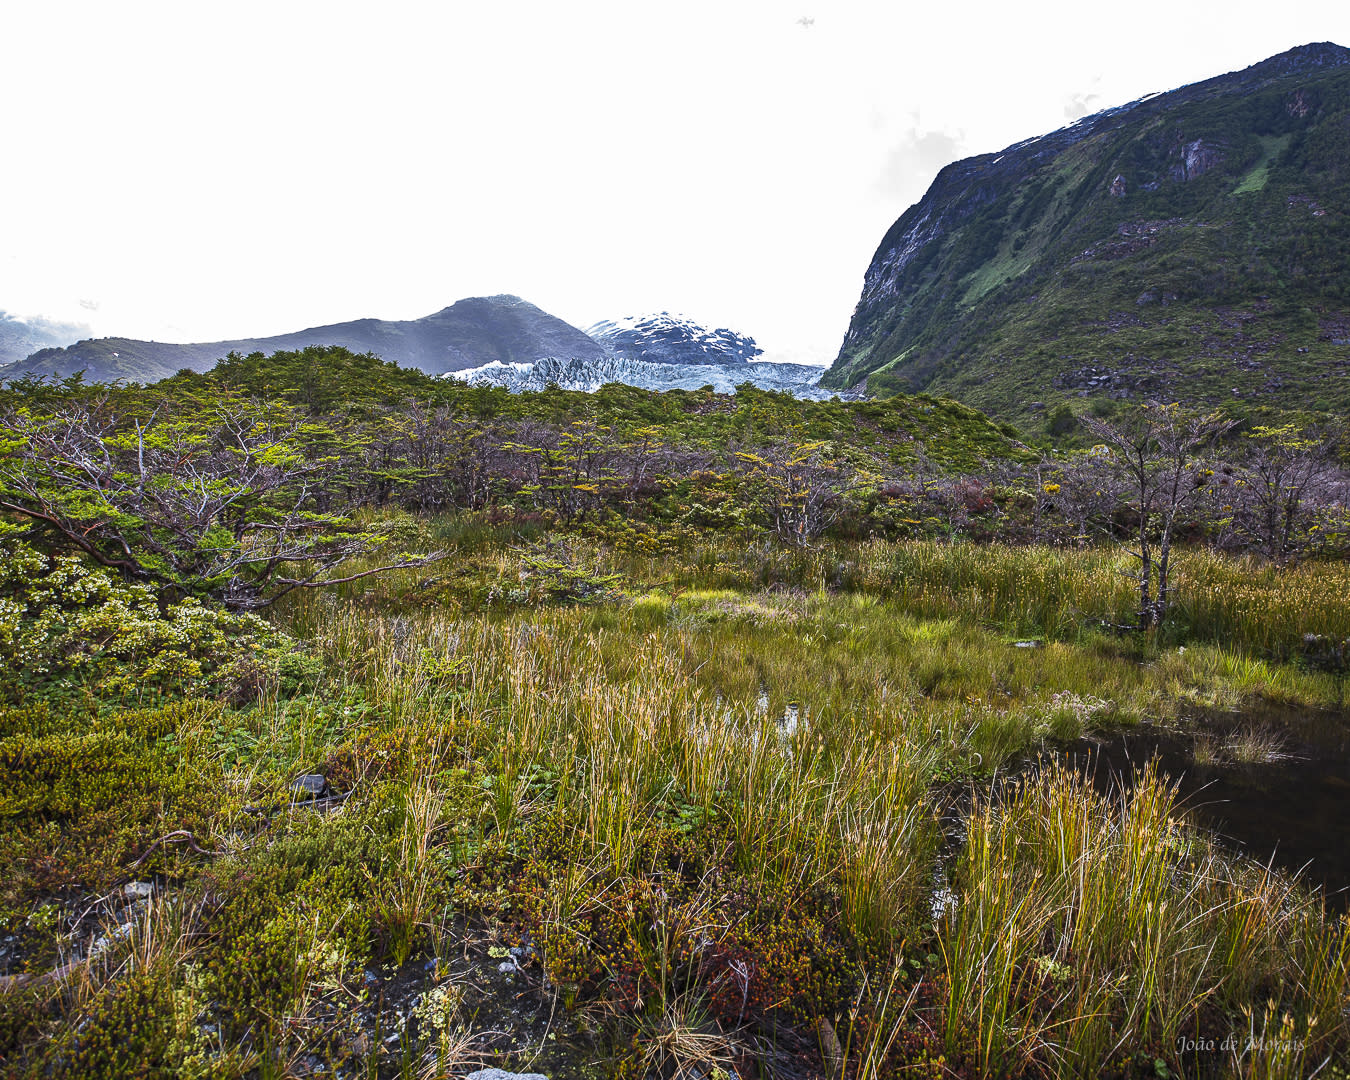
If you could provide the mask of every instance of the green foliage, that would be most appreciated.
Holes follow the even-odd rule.
[[[14,535],[0,535],[0,700],[16,702],[83,697],[138,701],[191,692],[214,691],[247,696],[269,681],[294,684],[303,663],[292,641],[254,615],[229,613],[191,597],[163,605],[149,586],[124,583],[112,573],[73,555],[47,556]]]
[[[100,998],[80,1029],[69,1031],[54,1050],[57,1063],[54,1076],[83,1080],[176,1080],[183,1074],[177,1051],[179,1027],[187,1018],[176,1015],[171,979],[163,972],[136,973]]]
[[[240,864],[218,863],[200,886],[219,897],[219,904],[210,920],[211,944],[201,958],[202,983],[217,1006],[222,1020],[238,1033],[294,1007],[309,981],[331,982],[358,968],[369,956],[373,941],[369,909],[371,897],[369,866],[381,866],[381,840],[361,823],[349,820],[330,823],[315,814],[294,819],[285,835],[272,843],[263,855]]]
[[[198,704],[183,703],[149,710],[122,709],[95,715],[68,707],[0,707],[0,774],[8,778],[0,802],[0,918],[9,923],[26,912],[36,896],[77,885],[100,891],[124,876],[126,863],[148,852],[156,838],[184,828],[206,837],[208,824],[222,808],[221,775],[206,762],[185,769],[177,747],[185,734],[199,727],[210,713]],[[192,860],[176,848],[160,849],[145,864],[145,872],[185,872]]]
[[[600,574],[574,566],[565,551],[562,558],[542,552],[538,554],[525,553],[521,558],[522,569],[521,578],[527,591],[541,590],[548,601],[564,603],[591,603],[601,600],[615,598],[618,594],[615,588],[621,576],[617,574]]]
[[[1066,403],[1061,403],[1052,411],[1047,419],[1046,428],[1048,434],[1053,438],[1060,438],[1077,430],[1078,423],[1076,418]]]
[[[166,597],[211,593],[240,605],[257,602],[263,591],[310,586],[343,562],[386,546],[390,535],[362,531],[335,506],[344,471],[363,447],[354,430],[337,420],[317,424],[287,403],[258,403],[223,390],[202,398],[161,398],[153,402],[137,392],[95,388],[36,410],[24,399],[22,386],[13,405],[0,404],[0,510],[29,524],[29,531],[53,553],[81,553],[131,579],[150,584]],[[301,566],[304,577],[283,576]]]
[[[324,593],[294,588],[268,609],[270,621],[233,613],[183,587],[155,587],[24,511],[0,519],[0,919],[15,933],[7,970],[51,979],[0,993],[0,1066],[20,1074],[231,1076],[456,1068],[465,1054],[584,1040],[586,1061],[612,1049],[623,1070],[709,1073],[746,1056],[790,1048],[795,1072],[866,1076],[1177,1069],[1166,1020],[1137,1011],[1149,942],[1108,926],[1117,910],[1178,945],[1179,963],[1212,962],[1190,928],[1208,927],[1224,984],[1198,1007],[1254,1029],[1307,1033],[1310,1017],[1334,1017],[1343,1001],[1346,935],[1276,871],[1208,850],[1167,816],[1131,833],[1143,847],[1123,847],[1124,813],[1083,788],[1061,785],[1039,833],[1044,804],[1010,788],[1005,817],[975,815],[970,852],[952,884],[958,903],[934,879],[952,781],[984,776],[1047,742],[1162,716],[1184,728],[1194,710],[1262,702],[1334,707],[1339,685],[1325,666],[1350,631],[1345,565],[1326,559],[1286,567],[1179,544],[1170,620],[1152,635],[1117,635],[1111,625],[1138,606],[1121,547],[1086,542],[1133,525],[1092,454],[1043,460],[971,408],[938,398],[806,403],[746,388],[736,398],[607,387],[594,396],[487,394],[328,351],[236,359],[203,376],[181,376],[156,390],[29,386],[0,393],[0,408],[52,432],[59,409],[107,407],[119,419],[98,437],[123,455],[161,421],[196,454],[205,414],[248,398],[246,416],[288,426],[266,468],[325,464],[251,506],[240,534],[227,512],[180,542],[219,553],[245,550],[273,524],[361,543],[344,569],[299,550],[279,560],[272,585],[340,572]],[[1236,445],[1266,448],[1204,478],[1203,493],[1314,451],[1334,481],[1334,443],[1269,422]],[[1329,555],[1333,499],[1318,488],[1293,533],[1299,552]],[[79,534],[99,516],[53,472],[50,503]],[[1234,508],[1197,503],[1187,541],[1233,535]],[[139,513],[118,520],[134,561],[168,558]],[[381,569],[381,550],[441,547],[443,563]],[[1001,898],[1037,904],[1042,919],[986,918]],[[1047,838],[1084,840],[1073,866],[1051,866]],[[1319,1052],[1344,1053],[1344,1025],[1318,1019]],[[298,774],[320,773],[326,793],[313,801],[291,786]],[[1097,911],[1087,951],[1059,947]],[[1104,1017],[1130,1029],[1129,1046],[1105,1046]],[[1209,851],[1204,887],[1186,885],[1192,855]],[[1168,1015],[1189,1021],[1186,985],[1172,986]],[[155,895],[138,901],[119,886],[153,880]],[[1086,880],[1103,900],[1067,900]]]
[[[401,404],[406,398],[432,397],[441,381],[367,353],[358,356],[341,347],[310,346],[296,351],[277,351],[268,356],[258,351],[245,356],[232,352],[222,359],[205,375],[181,374],[160,384],[168,394],[207,386],[226,391],[237,391],[264,402],[294,404],[316,415],[329,414],[339,409],[370,409]]]

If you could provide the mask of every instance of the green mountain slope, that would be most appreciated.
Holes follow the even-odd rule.
[[[1253,67],[1097,114],[1063,130],[944,168],[926,194],[895,223],[877,250],[841,351],[822,384],[844,388],[864,382],[873,393],[922,390],[948,395],[1036,431],[1060,402],[1108,413],[1116,402],[1152,398],[1350,411],[1350,50],[1329,43],[1299,47]]]

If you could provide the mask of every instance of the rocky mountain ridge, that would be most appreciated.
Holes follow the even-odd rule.
[[[654,389],[712,386],[729,393],[742,382],[804,396],[831,396],[815,388],[822,368],[752,362],[761,351],[752,338],[726,328],[707,328],[685,317],[664,312],[596,323],[587,334],[512,294],[465,299],[423,319],[403,321],[364,319],[273,336],[207,343],[177,344],[110,338],[85,340],[63,347],[46,347],[0,369],[0,380],[32,373],[64,377],[83,370],[86,380],[152,382],[183,369],[205,371],[227,353],[269,353],[315,345],[339,345],[435,375],[458,373],[478,383],[521,389],[553,385],[592,390],[611,380]]]
[[[746,364],[762,353],[754,339],[725,328],[708,328],[685,316],[662,312],[641,316],[630,316],[614,321],[602,321],[587,328],[586,332],[606,347],[617,357],[631,361],[662,364]]]

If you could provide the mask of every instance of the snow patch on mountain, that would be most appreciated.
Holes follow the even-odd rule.
[[[734,393],[738,385],[748,382],[762,389],[787,392],[801,399],[826,400],[837,395],[835,391],[823,390],[817,384],[825,366],[761,362],[710,364],[657,363],[616,357],[602,360],[548,358],[532,363],[512,363],[492,362],[473,369],[447,373],[445,377],[463,380],[471,384],[504,387],[513,392],[536,391],[555,385],[562,389],[593,392],[605,384],[617,382],[653,390],[695,390],[710,385],[717,393]]]
[[[657,314],[630,316],[615,321],[605,320],[588,327],[585,332],[620,358],[640,362],[689,365],[706,364],[741,365],[750,362],[763,351],[752,338],[724,328],[708,328],[684,316],[662,312]]]

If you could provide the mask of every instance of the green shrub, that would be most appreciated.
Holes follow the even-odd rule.
[[[201,722],[203,706],[181,703],[153,710],[117,710],[101,715],[51,710],[48,706],[0,709],[0,815],[0,923],[23,915],[38,895],[76,885],[102,890],[127,874],[127,864],[146,851],[156,838],[184,828],[205,839],[212,819],[222,806],[223,778],[210,762],[185,763],[174,745],[179,730]],[[144,865],[143,873],[183,869],[185,856],[178,848],[160,848]]]
[[[54,1047],[55,1076],[81,1080],[176,1080],[181,1074],[175,1050],[177,1025],[170,979],[160,972],[134,974],[97,999],[90,1016]]]
[[[380,877],[383,854],[382,839],[356,817],[329,820],[311,812],[293,821],[289,832],[256,857],[218,863],[202,879],[201,889],[219,905],[209,919],[210,943],[204,951],[203,972],[207,995],[218,1004],[223,1022],[238,1033],[285,1013],[310,982],[328,983],[366,961],[374,941],[369,916],[371,881]]]
[[[270,684],[286,693],[313,686],[319,674],[318,662],[295,651],[295,642],[252,614],[236,614],[206,605],[194,597],[163,605],[149,586],[121,582],[115,575],[73,556],[48,557],[21,539],[0,533],[0,701],[19,703],[50,698],[68,700],[86,695],[136,701],[211,689],[244,699]]]

